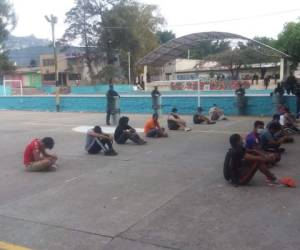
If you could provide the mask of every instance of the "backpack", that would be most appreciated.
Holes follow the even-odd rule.
[[[232,148],[231,150],[230,148],[226,154],[223,167],[223,173],[225,180],[229,181],[231,180],[232,170]]]

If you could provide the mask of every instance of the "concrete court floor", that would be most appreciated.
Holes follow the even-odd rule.
[[[255,117],[241,118],[233,117],[228,121],[222,121],[215,125],[192,125],[193,132],[171,132],[168,139],[148,139],[148,144],[144,146],[123,145],[115,147],[119,154],[115,157],[106,157],[102,155],[88,156],[83,149],[85,138],[84,134],[73,132],[72,128],[83,125],[104,124],[104,114],[92,113],[63,113],[0,111],[1,122],[0,131],[1,136],[0,153],[1,157],[0,186],[0,241],[6,242],[37,250],[90,250],[163,250],[167,249],[180,250],[253,250],[291,250],[300,249],[300,193],[299,188],[292,189],[266,186],[262,175],[258,172],[250,186],[234,188],[224,182],[222,175],[222,166],[225,153],[228,147],[228,136],[233,132],[245,132],[251,129]],[[22,163],[23,148],[31,139],[51,135],[56,141],[54,151],[59,157],[59,170],[55,172],[41,173],[25,173]],[[296,144],[286,145],[287,153],[280,164],[271,170],[278,176],[288,175],[300,180],[299,159],[299,138],[296,138]],[[130,115],[133,126],[142,127],[147,115]]]

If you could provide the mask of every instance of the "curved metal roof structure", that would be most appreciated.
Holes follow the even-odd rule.
[[[202,32],[200,33],[195,33],[174,39],[162,45],[148,54],[137,62],[138,65],[143,65],[162,66],[166,63],[179,57],[185,53],[189,49],[196,47],[201,41],[208,40],[212,41],[217,40],[224,40],[228,39],[237,40],[245,40],[248,42],[247,45],[254,45],[257,51],[267,56],[276,56],[280,57],[289,58],[290,56],[274,48],[262,43],[246,37],[239,35],[231,33],[221,32]]]

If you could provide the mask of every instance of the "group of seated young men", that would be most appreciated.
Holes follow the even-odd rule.
[[[283,184],[270,172],[269,168],[281,160],[281,155],[285,152],[285,148],[281,147],[283,143],[293,143],[295,138],[291,137],[291,132],[287,128],[286,123],[281,124],[282,116],[289,117],[290,113],[285,110],[285,112],[281,114],[275,114],[272,120],[265,126],[264,121],[255,121],[253,129],[245,138],[245,143],[244,145],[242,137],[238,134],[231,135],[229,140],[231,147],[226,155],[224,165],[224,177],[235,186],[248,184],[258,170],[265,175],[267,184],[274,185]],[[293,127],[294,135],[297,128],[294,120]]]
[[[103,132],[101,127],[97,126],[87,131],[85,149],[88,154],[97,154],[103,150],[105,156],[114,156],[118,154],[113,147],[114,140],[118,144],[124,144],[129,140],[139,145],[143,145],[147,142],[141,138],[134,128],[129,125],[129,117],[124,116],[119,119],[119,123],[114,132],[114,136]],[[41,139],[35,139],[26,146],[24,154],[24,164],[27,171],[41,171],[55,169],[57,168],[56,163],[58,157],[49,153],[46,150],[51,150],[54,146],[54,140],[50,137],[46,137]],[[147,137],[153,138],[168,137],[168,135],[164,128],[160,126],[158,119],[159,117],[157,113],[155,113],[147,121],[144,127],[144,132]],[[186,124],[186,122],[178,115],[176,107],[172,111],[168,117],[168,126],[170,130],[176,130],[181,129],[187,131],[191,130]],[[208,124],[213,124],[216,123],[203,115],[202,114],[202,109],[198,107],[198,111],[193,118],[195,124],[199,124],[205,122]],[[214,111],[210,112],[213,119],[223,116],[223,112],[215,106],[213,106]]]
[[[204,115],[203,113],[203,109],[202,107],[198,107],[196,112],[193,116],[193,123],[196,124],[214,124],[219,120],[227,120],[222,109],[220,109],[215,103],[209,110],[209,118]],[[186,121],[181,118],[178,114],[178,112],[177,108],[173,108],[167,119],[168,124],[168,128],[171,130],[181,130],[190,131],[191,129],[186,125]]]

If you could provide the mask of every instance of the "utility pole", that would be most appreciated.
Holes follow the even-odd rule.
[[[58,18],[51,14],[50,17],[46,15],[45,14],[45,19],[51,24],[52,36],[52,41],[54,61],[55,75],[56,93],[56,111],[59,112],[60,110],[60,88],[58,80],[58,71],[57,54],[55,36],[55,24],[57,24]]]
[[[128,55],[128,82],[130,85],[131,81],[131,54],[129,50]]]

